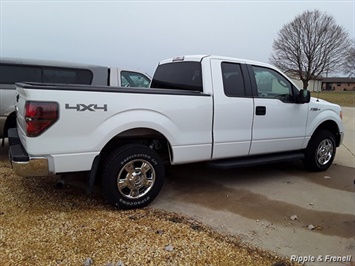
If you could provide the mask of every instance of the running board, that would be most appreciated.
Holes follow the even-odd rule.
[[[242,157],[230,159],[223,159],[210,162],[208,164],[209,167],[221,169],[228,169],[242,167],[258,165],[288,161],[299,159],[303,159],[305,157],[303,152],[295,152],[293,153],[280,153],[274,154],[253,156],[249,157]]]

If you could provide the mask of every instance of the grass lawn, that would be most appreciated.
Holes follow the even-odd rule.
[[[338,104],[342,106],[353,107],[355,107],[355,91],[321,91],[323,92],[319,92],[319,97],[317,92],[311,92],[311,96],[316,98],[318,97],[327,101]]]

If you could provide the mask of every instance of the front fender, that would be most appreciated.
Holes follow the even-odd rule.
[[[331,131],[334,135],[338,136],[343,133],[343,124],[340,115],[341,110],[340,106],[329,103],[330,107],[325,107],[321,108],[317,107],[311,107],[310,112],[307,123],[306,132],[306,139],[304,144],[304,148],[307,147],[309,140],[318,129],[323,129]],[[341,139],[340,137],[339,142],[340,146]]]

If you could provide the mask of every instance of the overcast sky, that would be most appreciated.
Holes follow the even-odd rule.
[[[0,0],[0,57],[9,57],[44,59],[96,64],[100,65],[135,68],[153,75],[156,65],[160,60],[184,54],[213,54],[251,59],[264,62],[269,62],[273,41],[282,27],[304,11],[317,9],[333,16],[338,24],[344,27],[353,40],[355,33],[355,0],[339,1],[297,1],[293,0],[275,1],[120,1],[32,1]]]

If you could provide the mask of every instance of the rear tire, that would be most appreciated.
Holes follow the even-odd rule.
[[[144,145],[124,145],[113,151],[106,159],[103,166],[102,187],[103,192],[109,202],[117,207],[121,209],[130,209],[141,208],[147,205],[155,199],[162,188],[165,174],[163,162],[155,151]]]
[[[304,162],[307,169],[311,171],[324,171],[328,169],[332,163],[334,159],[336,152],[336,144],[334,135],[330,131],[324,130],[319,130],[311,139],[306,150],[305,154],[305,158]]]

